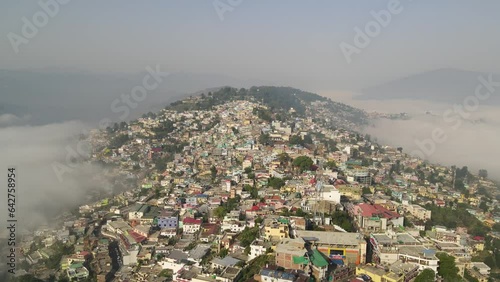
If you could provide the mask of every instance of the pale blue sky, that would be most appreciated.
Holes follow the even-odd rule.
[[[332,90],[352,87],[359,84],[367,85],[417,72],[446,67],[500,73],[500,16],[500,0],[483,1],[447,0],[437,1],[400,0],[403,12],[393,16],[389,25],[383,29],[360,54],[354,54],[352,64],[347,63],[339,48],[341,42],[353,43],[355,26],[362,28],[373,19],[369,11],[386,9],[388,0],[354,1],[284,1],[244,0],[230,12],[224,13],[224,21],[220,20],[211,0],[205,1],[86,1],[74,0],[61,7],[59,13],[26,44],[19,46],[19,54],[14,53],[7,37],[10,31],[21,35],[22,17],[30,18],[41,9],[37,1],[4,0],[0,2],[0,69],[21,68],[69,67],[95,71],[138,72],[148,65],[160,64],[170,71],[224,74],[240,78],[261,79],[304,88]]]

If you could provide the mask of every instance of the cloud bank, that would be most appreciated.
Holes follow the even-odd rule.
[[[22,229],[48,222],[48,219],[58,214],[61,210],[75,207],[86,200],[86,196],[90,190],[109,189],[110,185],[106,180],[102,180],[101,170],[96,166],[85,164],[78,165],[71,173],[66,173],[62,181],[57,177],[52,165],[55,161],[65,164],[65,159],[67,155],[66,146],[76,144],[75,138],[87,127],[83,123],[76,121],[72,121],[39,126],[33,126],[29,125],[0,128],[0,144],[1,166],[0,179],[2,186],[6,187],[8,167],[15,167],[17,172],[16,206],[16,216]],[[0,204],[1,210],[6,210],[6,200]],[[1,220],[5,222],[7,214],[0,212]],[[6,188],[2,193],[2,200],[7,197]]]

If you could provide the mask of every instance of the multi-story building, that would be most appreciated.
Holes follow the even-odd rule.
[[[84,267],[82,263],[75,263],[70,265],[68,269],[66,269],[66,273],[70,281],[87,279],[89,275],[89,272],[85,266]]]
[[[386,233],[376,234],[370,234],[370,243],[373,254],[372,261],[377,264],[388,265],[392,264],[399,260],[400,261],[408,263],[413,263],[418,265],[420,270],[426,269],[427,268],[437,272],[439,260],[436,256],[436,250],[427,248],[412,236],[406,233],[397,233],[390,231]]]
[[[134,221],[139,222],[142,224],[152,224],[155,219],[156,219],[160,212],[159,208],[155,206],[152,206],[144,204],[138,204],[128,213],[128,217],[129,221]]]
[[[200,229],[201,228],[202,220],[196,219],[189,217],[187,217],[183,219],[183,227],[182,225],[183,231],[184,233],[189,234],[197,233]]]
[[[418,205],[417,205],[411,204],[413,205],[408,205],[406,209],[408,212],[416,218],[424,221],[429,220],[431,217],[431,211],[424,208]]]
[[[160,234],[163,236],[173,237],[177,234],[178,222],[178,215],[177,211],[171,211],[165,210],[167,211],[162,211],[158,217],[157,216],[157,221],[156,223],[159,228],[161,228]]]
[[[289,238],[289,228],[288,223],[283,222],[278,220],[274,221],[271,221],[267,223],[264,227],[264,238],[268,240],[281,240],[285,238]]]
[[[419,267],[414,264],[397,262],[389,267],[378,266],[370,264],[356,267],[356,275],[362,276],[363,275],[369,276],[371,280],[369,281],[378,282],[407,282],[412,280],[418,275],[419,271]]]
[[[321,192],[321,199],[327,201],[333,202],[336,203],[340,203],[340,201],[341,195],[339,190],[334,187],[334,185],[323,185]]]
[[[361,234],[357,233],[343,232],[317,231],[313,231],[297,230],[296,233],[299,238],[309,242],[321,252],[328,257],[335,260],[342,260],[346,264],[350,263],[359,264],[365,263],[366,253],[366,242]]]
[[[363,230],[365,233],[376,232],[383,232],[393,227],[404,226],[404,217],[398,213],[390,210],[378,204],[372,204],[362,203],[355,206],[353,210],[353,215],[359,228]]]
[[[279,266],[288,269],[305,270],[305,265],[301,264],[296,260],[294,260],[294,257],[303,257],[306,251],[304,247],[305,241],[301,238],[296,238],[294,239],[290,238],[282,241],[276,246],[276,250],[275,263]]]
[[[267,242],[262,240],[256,239],[258,240],[253,241],[251,245],[250,246],[249,260],[251,260],[261,255],[267,254],[266,253],[268,248],[269,248],[273,245],[269,242]]]

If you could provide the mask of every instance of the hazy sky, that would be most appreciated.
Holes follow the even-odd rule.
[[[500,1],[430,0],[400,0],[397,13],[389,12],[388,3],[397,3],[390,0],[299,1],[243,0],[192,1],[64,0],[70,2],[59,6],[35,32],[28,34],[27,26],[43,19],[45,13],[40,3],[49,3],[53,10],[55,0],[26,1],[0,0],[0,142],[1,168],[17,165],[23,186],[19,193],[23,214],[50,214],[49,207],[56,209],[62,204],[77,204],[87,190],[89,175],[95,174],[95,167],[78,170],[61,181],[56,176],[52,164],[66,159],[66,145],[76,143],[71,138],[84,127],[99,127],[95,121],[104,117],[119,123],[116,112],[111,109],[112,102],[141,82],[144,75],[106,76],[99,73],[144,73],[146,66],[161,66],[161,70],[174,73],[137,108],[126,118],[132,118],[149,110],[148,105],[161,106],[182,89],[193,92],[221,85],[269,84],[297,87],[368,109],[395,112],[407,111],[415,114],[410,121],[380,120],[366,131],[384,143],[401,146],[408,152],[416,148],[415,142],[429,137],[434,127],[441,126],[450,140],[436,146],[435,153],[429,156],[430,160],[447,164],[468,165],[475,171],[480,168],[487,168],[493,178],[500,180],[499,151],[491,150],[500,140],[500,117],[498,107],[486,108],[487,100],[459,130],[453,131],[440,116],[433,101],[390,101],[351,101],[351,91],[412,74],[442,68],[451,68],[500,74]],[[373,12],[391,15],[391,19],[369,38],[369,44],[355,44],[356,28],[363,30],[375,22]],[[9,71],[13,69],[42,69],[46,68],[75,69],[98,73],[87,76]],[[342,41],[358,49],[349,64],[340,47]],[[197,75],[197,80],[178,72],[215,75]],[[435,116],[423,115],[426,110],[437,111]],[[450,109],[450,105],[440,105],[440,110]],[[229,9],[221,14],[216,7]],[[14,37],[19,44],[11,45]],[[221,74],[235,79],[220,78]],[[482,146],[475,146],[480,139]],[[484,120],[476,124],[472,120]]]
[[[46,23],[28,43],[19,45],[19,53],[15,54],[7,36],[11,32],[21,35],[24,17],[32,21],[33,15],[41,9],[37,1],[3,0],[0,4],[0,69],[17,68],[73,67],[89,70],[131,72],[142,71],[146,65],[161,64],[170,71],[225,74],[239,78],[264,79],[283,84],[315,90],[330,90],[351,88],[373,84],[408,74],[445,67],[500,73],[499,0],[477,1],[453,0],[444,1],[400,0],[401,12],[393,15],[388,25],[381,30],[361,52],[352,56],[352,62],[348,64],[339,47],[341,41],[353,45],[356,27],[363,29],[373,18],[371,11],[387,10],[389,0],[351,1],[263,1],[251,0],[187,1],[72,1],[60,7],[59,12]],[[213,3],[236,3],[220,18]]]

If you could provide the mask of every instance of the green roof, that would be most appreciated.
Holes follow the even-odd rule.
[[[294,264],[300,264],[307,265],[309,263],[308,259],[302,256],[294,256],[293,259]]]
[[[312,254],[311,256],[312,264],[317,267],[325,267],[329,264],[322,253],[316,249],[314,249]],[[307,257],[301,256],[294,256],[293,259],[294,264],[301,264],[306,265],[309,263],[309,259]]]
[[[70,265],[70,268],[76,269],[78,268],[82,268],[83,266],[83,264],[81,263],[74,263]]]
[[[278,218],[278,221],[283,224],[289,224],[289,220],[285,218]]]
[[[312,258],[312,262],[314,266],[320,267],[324,267],[328,265],[329,264],[328,262],[324,257],[322,253],[316,249],[313,250]]]

